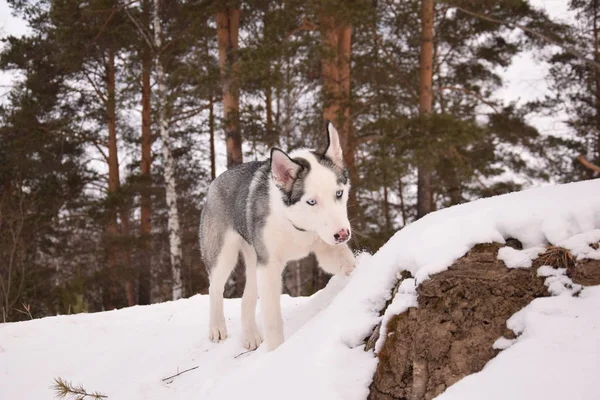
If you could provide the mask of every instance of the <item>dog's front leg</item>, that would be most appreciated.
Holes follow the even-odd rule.
[[[267,347],[269,351],[273,350],[283,343],[284,339],[283,328],[283,322],[280,303],[280,298],[282,286],[281,275],[282,270],[277,264],[269,263],[268,265],[258,265],[258,280],[259,300],[261,305],[261,309],[264,331]]]
[[[322,243],[318,243],[314,251],[320,266],[326,272],[333,274],[339,274],[348,275],[355,269],[355,257],[351,250],[347,244],[329,245],[323,242]]]

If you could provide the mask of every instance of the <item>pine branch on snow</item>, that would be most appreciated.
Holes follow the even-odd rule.
[[[59,399],[84,400],[86,399],[99,400],[108,398],[109,397],[99,392],[89,393],[81,384],[75,385],[68,381],[67,381],[60,377],[55,378],[52,388],[55,392],[55,397]]]

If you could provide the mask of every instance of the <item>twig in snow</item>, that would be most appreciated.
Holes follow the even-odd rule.
[[[183,374],[184,373],[197,369],[200,366],[197,366],[190,368],[183,371],[179,372],[176,374],[162,379],[162,381],[166,381],[168,380],[176,377]]]
[[[109,397],[99,392],[88,393],[82,385],[74,385],[70,382],[59,377],[55,379],[52,388],[55,392],[55,397],[61,399],[65,399],[70,398],[76,400],[83,400],[89,398],[95,400],[99,400],[108,398]]]
[[[243,355],[254,351],[255,350],[248,350],[246,351],[241,353],[235,356],[234,355],[234,359],[239,357]]]

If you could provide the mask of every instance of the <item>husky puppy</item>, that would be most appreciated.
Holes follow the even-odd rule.
[[[330,274],[348,274],[354,269],[355,259],[347,243],[351,236],[350,224],[347,215],[347,204],[350,187],[348,173],[343,164],[342,150],[338,133],[332,124],[327,123],[328,145],[324,152],[301,148],[288,154],[276,147],[271,150],[270,159],[246,163],[226,171],[211,183],[201,218],[200,237],[203,259],[210,275],[209,299],[210,303],[209,340],[217,342],[228,337],[223,309],[224,286],[241,253],[245,262],[246,284],[241,303],[242,337],[243,346],[250,350],[257,349],[263,339],[257,327],[255,313],[257,298],[260,298],[264,337],[269,351],[276,348],[285,340],[280,304],[282,285],[281,275],[287,263],[314,253],[321,268]]]

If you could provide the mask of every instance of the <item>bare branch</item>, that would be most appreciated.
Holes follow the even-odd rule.
[[[104,150],[105,149],[102,149],[97,141],[93,140],[92,143],[96,149],[101,155],[105,162],[108,164],[109,161],[108,156]]]
[[[598,166],[590,162],[582,155],[581,155],[577,157],[578,161],[585,167],[597,173],[600,173],[600,166]]]
[[[33,320],[33,317],[31,313],[31,306],[30,304],[22,303],[23,310],[15,308],[14,310],[22,314],[26,315],[31,319],[29,320]]]
[[[493,103],[487,100],[477,93],[468,89],[463,87],[453,86],[442,86],[437,89],[438,92],[442,92],[443,90],[447,90],[458,91],[462,92],[476,98],[480,101],[488,106],[493,109],[496,114],[500,114],[496,107]]]
[[[137,29],[142,36],[145,42],[146,42],[150,49],[155,49],[155,45],[153,39],[152,41],[149,34],[146,30],[130,13],[128,8],[125,8],[124,10],[128,18],[130,19]]]
[[[104,95],[95,84],[92,79],[91,79],[87,73],[84,73],[84,75],[88,81],[92,86],[95,92],[99,98],[103,103],[106,103],[107,101],[106,97]]]
[[[175,114],[170,120],[169,122],[169,126],[171,126],[180,121],[193,117],[206,110],[209,108],[209,105],[204,105],[190,110]]]

